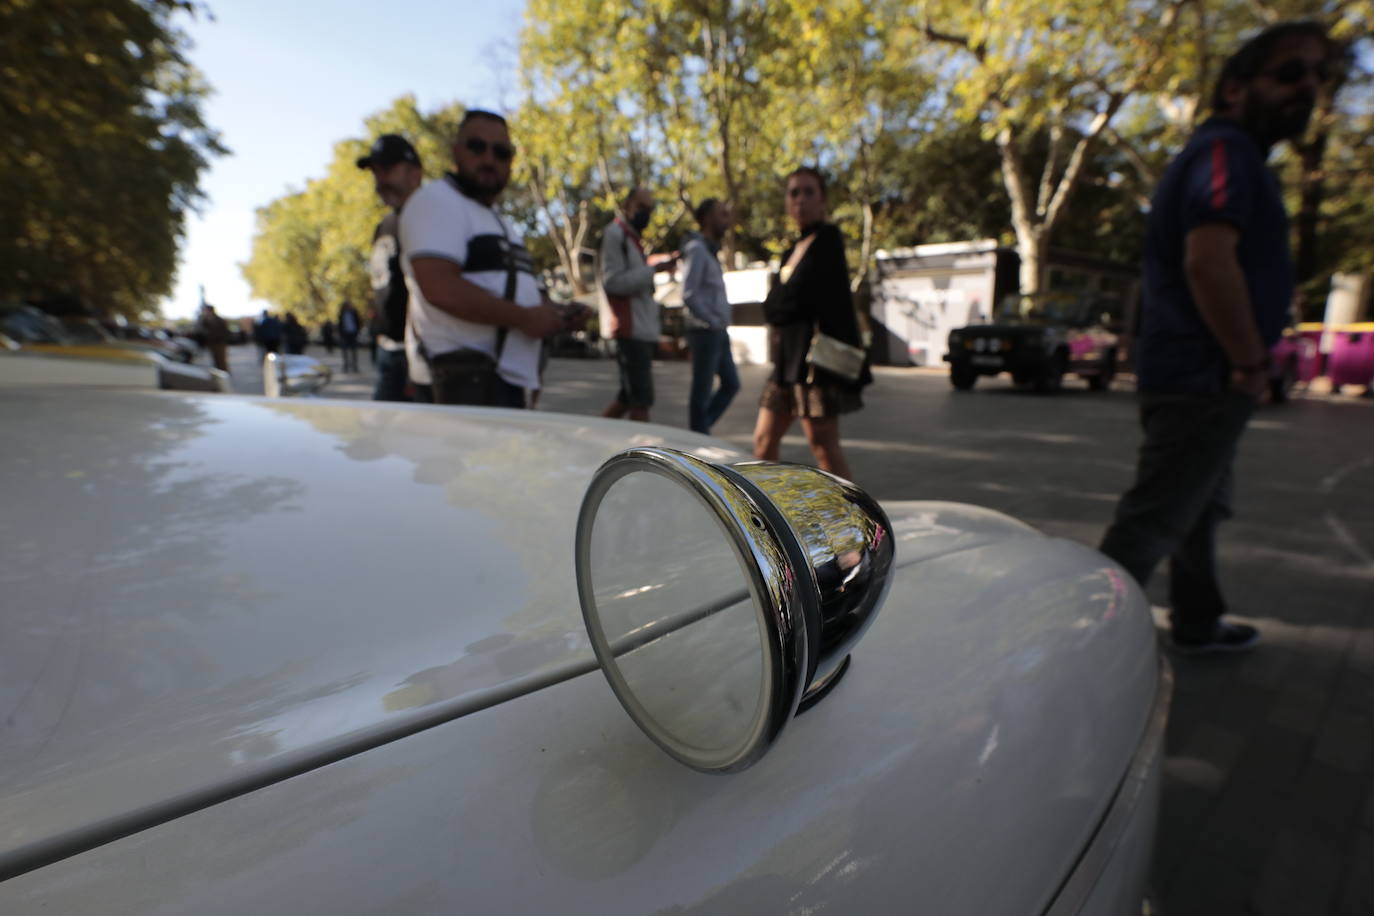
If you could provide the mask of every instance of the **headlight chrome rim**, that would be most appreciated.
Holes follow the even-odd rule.
[[[575,550],[575,567],[581,610],[594,653],[617,699],[645,734],[673,758],[698,771],[722,773],[745,769],[764,755],[788,721],[795,715],[813,665],[814,649],[808,645],[808,618],[819,619],[814,583],[800,579],[792,570],[808,569],[802,547],[781,514],[751,486],[742,486],[739,475],[679,452],[647,447],[632,449],[612,457],[599,468],[584,497],[578,519]],[[716,754],[704,755],[678,741],[644,709],[621,672],[597,614],[591,571],[591,538],[596,515],[604,496],[617,481],[636,471],[655,473],[689,489],[711,512],[728,537],[745,573],[763,649],[765,687],[752,729],[740,741]],[[731,506],[731,499],[747,507],[749,524],[740,524]]]

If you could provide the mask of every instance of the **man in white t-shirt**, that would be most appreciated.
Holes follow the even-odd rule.
[[[529,254],[516,230],[492,207],[509,180],[514,152],[504,117],[472,108],[464,115],[453,149],[456,172],[424,185],[410,197],[401,213],[399,229],[403,268],[411,300],[410,321],[406,336],[411,378],[418,384],[431,384],[435,403],[524,408],[527,392],[540,388],[539,359],[542,339],[565,329],[576,317],[548,300],[539,286]]]

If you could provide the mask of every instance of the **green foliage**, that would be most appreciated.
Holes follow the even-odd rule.
[[[86,0],[61,4],[33,0],[0,0],[0,169],[6,177],[0,184],[0,293],[7,298],[74,297],[91,306],[131,316],[148,309],[172,289],[186,215],[200,200],[199,180],[211,157],[226,152],[202,118],[201,107],[210,89],[184,56],[190,43],[175,25],[178,18],[202,11],[198,4],[176,0]]]
[[[438,177],[451,166],[451,145],[464,109],[457,105],[447,105],[428,115],[419,111],[413,96],[403,96],[388,109],[367,119],[363,136],[338,141],[326,176],[309,181],[304,189],[284,196],[257,210],[257,225],[250,258],[241,268],[254,297],[268,301],[281,312],[293,312],[305,325],[317,324],[335,315],[343,300],[350,300],[364,314],[370,306],[370,283],[367,268],[374,230],[386,210],[375,194],[371,172],[356,168],[356,159],[365,154],[375,136],[395,132],[409,139],[420,155],[427,177]]]
[[[1342,42],[1368,45],[1371,0],[1229,0],[1207,5],[1177,0],[971,0],[586,0],[529,0],[520,47],[521,108],[509,117],[519,156],[502,206],[520,222],[541,265],[560,270],[573,292],[586,292],[588,258],[621,197],[633,186],[649,186],[662,203],[645,235],[652,248],[673,249],[692,225],[691,206],[709,195],[731,203],[738,219],[725,249],[758,260],[779,254],[792,230],[783,216],[782,177],[799,164],[817,165],[830,177],[830,211],[851,242],[850,263],[858,283],[876,249],[989,236],[1021,247],[1027,290],[1041,283],[1043,258],[1052,244],[1127,262],[1137,259],[1149,197],[1162,169],[1206,112],[1205,100],[1224,57],[1265,23],[1299,14],[1319,16]],[[244,267],[256,294],[314,319],[346,297],[362,298],[367,244],[381,209],[352,163],[364,143],[340,143],[330,173],[263,210],[252,261]],[[1357,56],[1340,95],[1314,127],[1306,147],[1279,159],[1296,208],[1316,213],[1315,273],[1367,265],[1374,243],[1369,52]],[[425,116],[406,98],[368,123],[367,138],[389,128],[416,139],[433,174],[445,163],[459,107]]]

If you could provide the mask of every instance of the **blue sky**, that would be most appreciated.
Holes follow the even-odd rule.
[[[452,0],[446,3],[416,0],[365,3],[352,0],[211,0],[214,22],[203,17],[184,24],[195,45],[189,56],[216,90],[206,106],[206,120],[219,131],[233,154],[215,161],[201,183],[208,197],[201,216],[190,217],[175,293],[162,307],[168,319],[192,316],[203,284],[209,301],[226,317],[255,313],[266,304],[252,300],[237,265],[249,257],[256,208],[324,173],[335,141],[363,133],[363,119],[407,92],[426,110],[451,101],[500,109],[515,101],[513,66],[525,0]]]

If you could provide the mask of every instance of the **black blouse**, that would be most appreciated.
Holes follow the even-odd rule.
[[[843,238],[837,226],[824,222],[807,227],[783,255],[781,263],[785,266],[798,244],[809,236],[816,236],[785,283],[777,274],[764,305],[765,318],[769,326],[770,348],[775,362],[771,380],[782,384],[794,384],[808,380],[806,357],[815,328],[836,339],[862,347],[860,331],[852,300]],[[849,385],[865,385],[871,382],[871,374],[866,363],[861,379],[855,384],[817,367],[816,376],[818,381]]]

